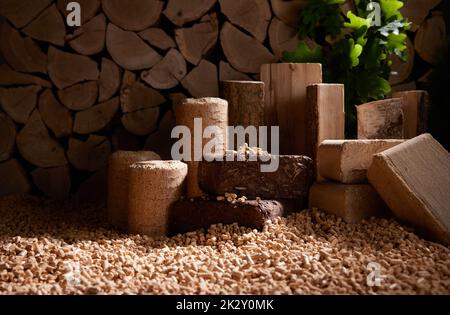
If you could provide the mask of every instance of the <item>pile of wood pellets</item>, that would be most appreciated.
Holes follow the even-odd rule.
[[[207,230],[156,239],[145,236],[120,234],[104,225],[104,207],[82,207],[30,197],[8,197],[0,199],[0,294],[450,294],[450,248],[424,240],[392,219],[373,219],[352,225],[344,222],[340,219],[315,210],[308,210],[269,222],[261,232],[233,225],[213,225]]]

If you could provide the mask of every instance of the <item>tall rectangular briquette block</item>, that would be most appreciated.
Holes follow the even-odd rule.
[[[303,153],[316,161],[318,147],[322,141],[329,139],[345,139],[345,116],[344,85],[340,84],[315,84],[307,87],[307,122],[308,126],[305,131],[306,133],[306,148],[309,152]]]
[[[261,68],[261,79],[265,84],[265,119],[267,126],[279,126],[280,155],[305,155],[308,153],[307,144],[308,127],[307,108],[307,86],[314,84],[322,83],[322,68],[320,63],[280,63],[278,64],[264,64]]]

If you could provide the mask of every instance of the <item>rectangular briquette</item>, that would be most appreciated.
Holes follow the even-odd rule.
[[[238,161],[238,152],[226,151],[235,155],[232,161],[212,161],[213,162],[204,161],[200,162],[198,173],[199,182],[201,189],[208,193],[216,195],[223,195],[226,193],[235,193],[254,199],[257,197],[264,199],[302,199],[306,198],[314,176],[313,162],[309,157],[303,156],[271,156],[278,159],[279,165],[278,169],[273,172],[261,172],[261,165],[265,165],[270,162],[262,162],[258,157],[258,161],[250,161],[248,158],[243,161]]]
[[[385,151],[374,156],[373,162],[368,171],[368,179],[396,216],[420,229],[428,235],[446,244],[450,244],[450,155],[430,134],[424,134]]]
[[[368,184],[349,185],[331,182],[320,182],[314,184],[310,190],[309,203],[310,208],[317,208],[328,213],[341,217],[346,223],[357,223],[364,219],[368,219],[373,216],[384,216],[388,213],[388,209],[386,205],[376,192],[373,187]]]
[[[405,140],[326,140],[321,143],[318,150],[317,161],[319,175],[327,179],[347,184],[352,184],[367,183],[367,170],[372,162],[373,155],[395,146],[403,142]]]
[[[185,199],[177,201],[171,206],[169,220],[169,233],[173,235],[177,233],[184,233],[208,227],[213,224],[230,224],[237,223],[242,226],[261,230],[267,220],[282,216],[294,210],[295,204],[290,201],[262,200],[247,200],[244,202],[237,202],[233,204],[227,201],[205,200],[198,198],[196,199]]]

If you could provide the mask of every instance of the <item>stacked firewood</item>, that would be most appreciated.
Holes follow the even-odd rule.
[[[427,88],[430,84],[430,80],[433,69],[439,61],[439,54],[442,49],[447,35],[445,18],[441,8],[444,2],[440,0],[417,0],[413,1],[407,1],[400,12],[411,22],[411,26],[407,40],[408,58],[407,62],[403,62],[398,58],[393,58],[393,74],[390,80],[394,91],[414,90],[418,88]]]
[[[218,96],[220,80],[251,80],[259,78],[260,66],[265,63],[278,62],[284,50],[293,50],[297,44],[296,31],[296,18],[304,1],[260,0],[101,0],[77,0],[81,8],[81,27],[69,27],[66,20],[68,0],[1,0],[0,7],[0,52],[4,63],[0,65],[0,194],[21,193],[39,191],[51,197],[65,199],[74,193],[83,198],[102,196],[98,189],[103,186],[106,164],[110,155],[116,150],[153,150],[168,159],[170,150],[170,128],[174,123],[171,106],[185,97]]]

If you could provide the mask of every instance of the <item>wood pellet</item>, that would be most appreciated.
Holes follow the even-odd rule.
[[[450,248],[424,240],[392,219],[370,219],[357,224],[348,224],[335,217],[316,210],[308,210],[269,222],[261,232],[236,225],[214,225],[207,229],[172,237],[153,238],[148,236],[122,234],[104,225],[104,208],[77,208],[32,197],[7,197],[0,200],[0,294],[217,294],[450,294]],[[369,261],[379,264],[383,278],[379,287],[371,287],[367,283]]]

